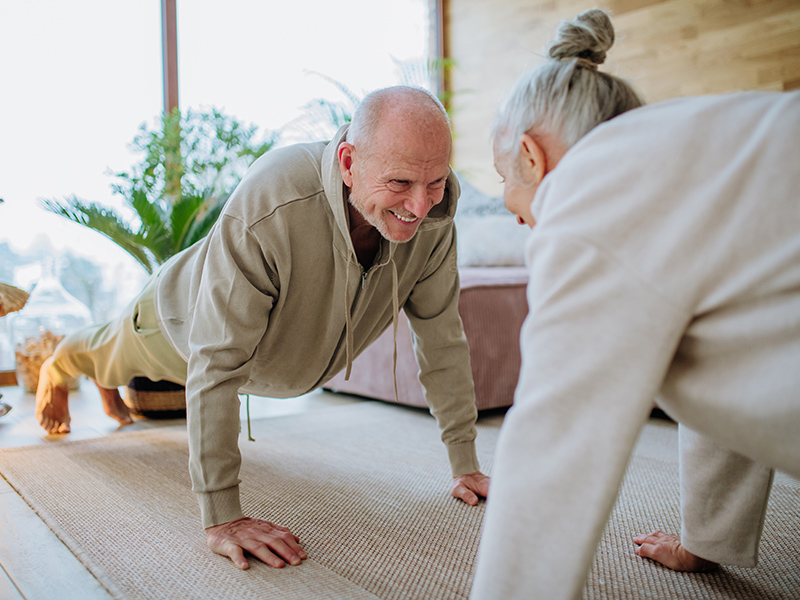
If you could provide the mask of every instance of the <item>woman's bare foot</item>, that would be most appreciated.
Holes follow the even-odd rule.
[[[116,388],[112,389],[103,388],[95,382],[100,394],[105,414],[114,419],[122,426],[133,423],[129,408],[124,402]]]
[[[40,425],[49,433],[70,433],[70,416],[68,404],[68,388],[53,384],[48,374],[47,369],[52,362],[52,357],[47,359],[41,367],[36,395],[36,405],[35,414]]]
[[[651,559],[675,571],[690,572],[703,572],[710,571],[718,567],[718,563],[706,560],[687,551],[681,544],[679,536],[658,531],[652,533],[640,535],[633,539],[634,543],[638,545],[635,552],[638,556]]]

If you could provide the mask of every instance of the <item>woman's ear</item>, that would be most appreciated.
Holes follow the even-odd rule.
[[[342,142],[338,148],[338,157],[341,175],[344,183],[348,188],[352,188],[353,182],[352,168],[353,166],[353,156],[354,146],[347,142]]]
[[[536,141],[533,137],[526,133],[520,137],[519,170],[526,183],[531,184],[539,185],[547,172],[547,161],[546,154],[540,143]]]

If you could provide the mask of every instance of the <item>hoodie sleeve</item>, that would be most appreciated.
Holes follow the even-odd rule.
[[[470,362],[469,349],[458,310],[460,286],[456,258],[455,227],[451,224],[441,244],[430,260],[429,267],[415,286],[404,308],[411,327],[413,344],[420,369],[420,378],[431,413],[436,418],[447,449],[453,476],[474,472],[480,470],[475,448],[477,410]]]
[[[241,458],[238,446],[239,426],[239,405],[238,390],[248,382],[255,348],[265,333],[278,291],[265,271],[270,272],[263,250],[247,228],[238,219],[223,216],[212,233],[193,314],[204,317],[194,319],[189,336],[190,355],[187,378],[187,418],[192,486],[200,504],[203,526],[208,527],[243,517],[239,499],[239,473]]]

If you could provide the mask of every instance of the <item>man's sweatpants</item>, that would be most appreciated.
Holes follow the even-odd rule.
[[[102,387],[111,389],[126,385],[134,377],[145,377],[153,381],[165,380],[185,385],[187,373],[187,362],[174,350],[160,330],[154,304],[155,292],[159,274],[155,274],[148,281],[141,293],[125,308],[120,316],[103,324],[90,326],[68,335],[58,346],[52,358],[47,360],[42,367],[55,385],[66,386],[69,379],[84,374]]]

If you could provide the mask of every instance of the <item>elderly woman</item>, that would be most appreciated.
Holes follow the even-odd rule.
[[[547,62],[518,82],[500,111],[494,131],[495,165],[504,182],[506,207],[533,230],[527,246],[529,316],[521,334],[523,363],[515,401],[501,433],[472,598],[579,598],[636,441],[657,396],[660,406],[680,424],[682,528],[680,536],[657,533],[636,538],[637,553],[679,570],[703,570],[722,563],[754,567],[774,468],[800,477],[800,169],[800,93],[747,93],[675,100],[645,107],[627,83],[598,70],[615,37],[607,15],[593,9],[562,25]]]

